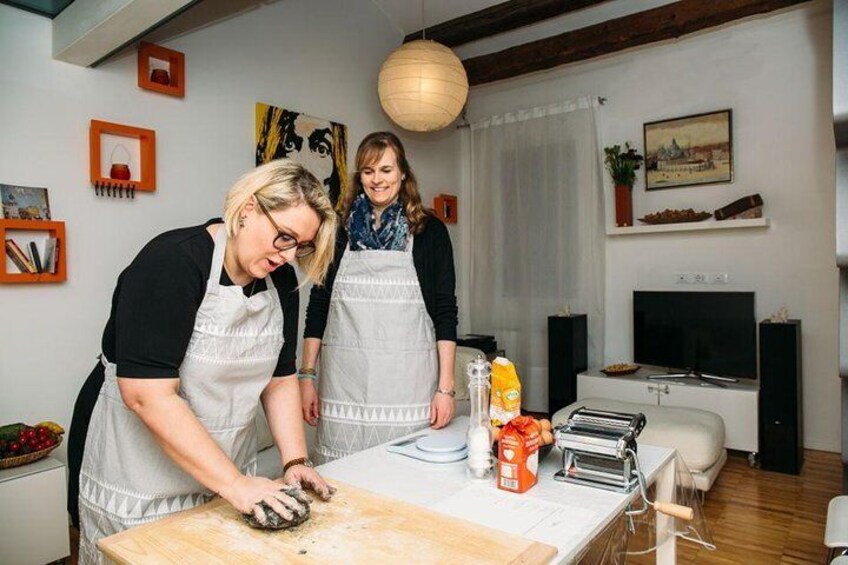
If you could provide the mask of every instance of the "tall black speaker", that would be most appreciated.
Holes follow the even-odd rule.
[[[802,367],[801,320],[789,320],[788,323],[772,323],[764,321],[759,324],[760,376],[759,438],[761,467],[767,470],[799,475],[803,461]]]
[[[548,394],[549,398],[548,407],[551,415],[561,408],[572,403],[577,400],[576,378],[578,373],[587,369],[587,314],[568,316],[548,316]]]

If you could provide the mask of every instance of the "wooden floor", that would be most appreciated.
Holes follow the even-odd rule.
[[[826,559],[826,551],[823,542],[827,505],[832,497],[843,494],[842,469],[840,454],[807,450],[805,454],[805,463],[800,477],[749,468],[745,454],[732,453],[713,488],[707,495],[703,508],[717,551],[710,551],[685,541],[678,542],[678,564],[824,564]],[[72,555],[69,564],[76,565],[76,532],[71,530]],[[628,559],[627,563],[653,563],[654,555]]]
[[[750,468],[743,453],[732,453],[713,488],[707,494],[703,509],[717,549],[711,551],[686,541],[678,541],[678,564],[826,564],[827,553],[823,540],[828,502],[833,497],[844,493],[840,454],[806,450],[804,466],[799,477]],[[627,563],[652,563],[653,556],[646,560],[629,558]]]

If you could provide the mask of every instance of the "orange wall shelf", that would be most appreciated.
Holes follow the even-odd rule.
[[[67,279],[67,247],[65,233],[65,223],[60,221],[40,221],[34,220],[0,219],[0,234],[4,243],[0,247],[0,283],[41,283],[62,282]],[[10,237],[9,231],[48,231],[49,236],[57,239],[58,248],[57,273],[41,273],[37,274],[23,273],[6,273],[7,255],[4,241]]]
[[[185,96],[185,57],[183,53],[145,42],[141,42],[138,54],[138,86],[145,89],[181,98]],[[169,84],[163,84],[152,81],[150,59],[156,59],[168,63]]]
[[[458,220],[458,199],[456,195],[440,194],[434,198],[434,210],[437,217],[447,224],[456,224]]]
[[[155,130],[146,129],[96,120],[91,120],[90,129],[90,181],[95,187],[109,185],[126,189],[131,189],[151,192],[156,190],[156,153]],[[118,136],[138,139],[140,144],[140,181],[124,180],[119,181],[103,176],[101,168],[101,137],[104,133]]]

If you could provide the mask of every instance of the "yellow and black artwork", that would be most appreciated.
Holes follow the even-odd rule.
[[[331,200],[335,204],[347,186],[347,129],[345,125],[302,113],[265,104],[256,103],[256,137],[255,158],[257,166],[278,158],[290,158],[302,164],[322,182]]]

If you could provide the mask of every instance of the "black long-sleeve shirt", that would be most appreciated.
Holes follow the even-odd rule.
[[[427,310],[433,322],[437,340],[456,341],[456,330],[458,322],[458,311],[455,290],[455,273],[452,246],[447,229],[439,219],[431,216],[420,233],[414,236],[413,252],[413,261]],[[338,229],[335,260],[328,273],[323,286],[313,286],[306,314],[304,337],[322,338],[326,326],[331,294],[337,271],[344,253],[351,252],[348,248],[348,235],[344,229]]]

